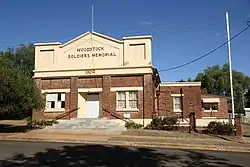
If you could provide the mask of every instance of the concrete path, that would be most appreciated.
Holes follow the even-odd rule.
[[[0,144],[1,151],[0,152],[0,166],[7,167],[15,167],[19,166],[26,167],[68,167],[87,166],[96,167],[94,166],[103,167],[147,167],[145,166],[154,167],[203,167],[207,166],[216,167],[248,167],[250,154],[248,153],[226,152],[204,151],[184,149],[172,149],[150,148],[119,146],[101,145],[91,144],[93,145],[66,143],[40,142],[27,142],[1,141]]]

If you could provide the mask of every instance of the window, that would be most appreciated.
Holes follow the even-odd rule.
[[[181,112],[182,111],[181,106],[181,97],[173,97],[174,111],[175,112]]]
[[[217,111],[218,109],[218,103],[203,103],[203,107],[205,111]]]
[[[65,93],[50,93],[46,94],[46,109],[64,109],[65,107]]]
[[[117,101],[117,108],[126,108],[126,92],[117,92],[118,96]]]
[[[137,109],[138,100],[137,99],[137,92],[135,91],[129,91],[127,92],[123,91],[121,92],[117,92],[117,109]]]

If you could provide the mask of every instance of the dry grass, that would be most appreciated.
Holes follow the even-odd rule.
[[[123,135],[138,136],[149,136],[164,137],[181,138],[192,138],[190,139],[200,138],[205,139],[214,138],[214,137],[198,133],[178,132],[180,131],[169,131],[145,130],[127,130],[122,133]]]

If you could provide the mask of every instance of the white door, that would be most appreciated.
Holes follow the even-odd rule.
[[[87,95],[86,106],[86,112],[85,117],[88,118],[98,118],[99,116],[99,94],[89,94]]]

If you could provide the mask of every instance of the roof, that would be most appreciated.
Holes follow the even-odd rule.
[[[211,94],[201,94],[201,97],[204,98],[228,98],[225,96],[217,95]]]
[[[124,40],[133,39],[143,39],[147,38],[152,39],[152,36],[148,35],[143,35],[141,36],[135,36],[125,37],[121,38]]]
[[[149,35],[137,36],[123,37],[122,40],[119,40],[103,34],[96,32],[88,32],[90,31],[87,32],[82,34],[70,40],[63,44],[59,43],[61,42],[55,42],[41,43],[37,43],[33,44],[36,46],[53,45],[62,45],[59,47],[63,47],[83,37],[89,34],[92,34],[109,40],[119,43],[123,43],[123,40],[136,39],[143,39],[148,38],[152,39],[152,36]]]
[[[163,82],[159,84],[161,85],[159,86],[201,86],[201,82]]]

